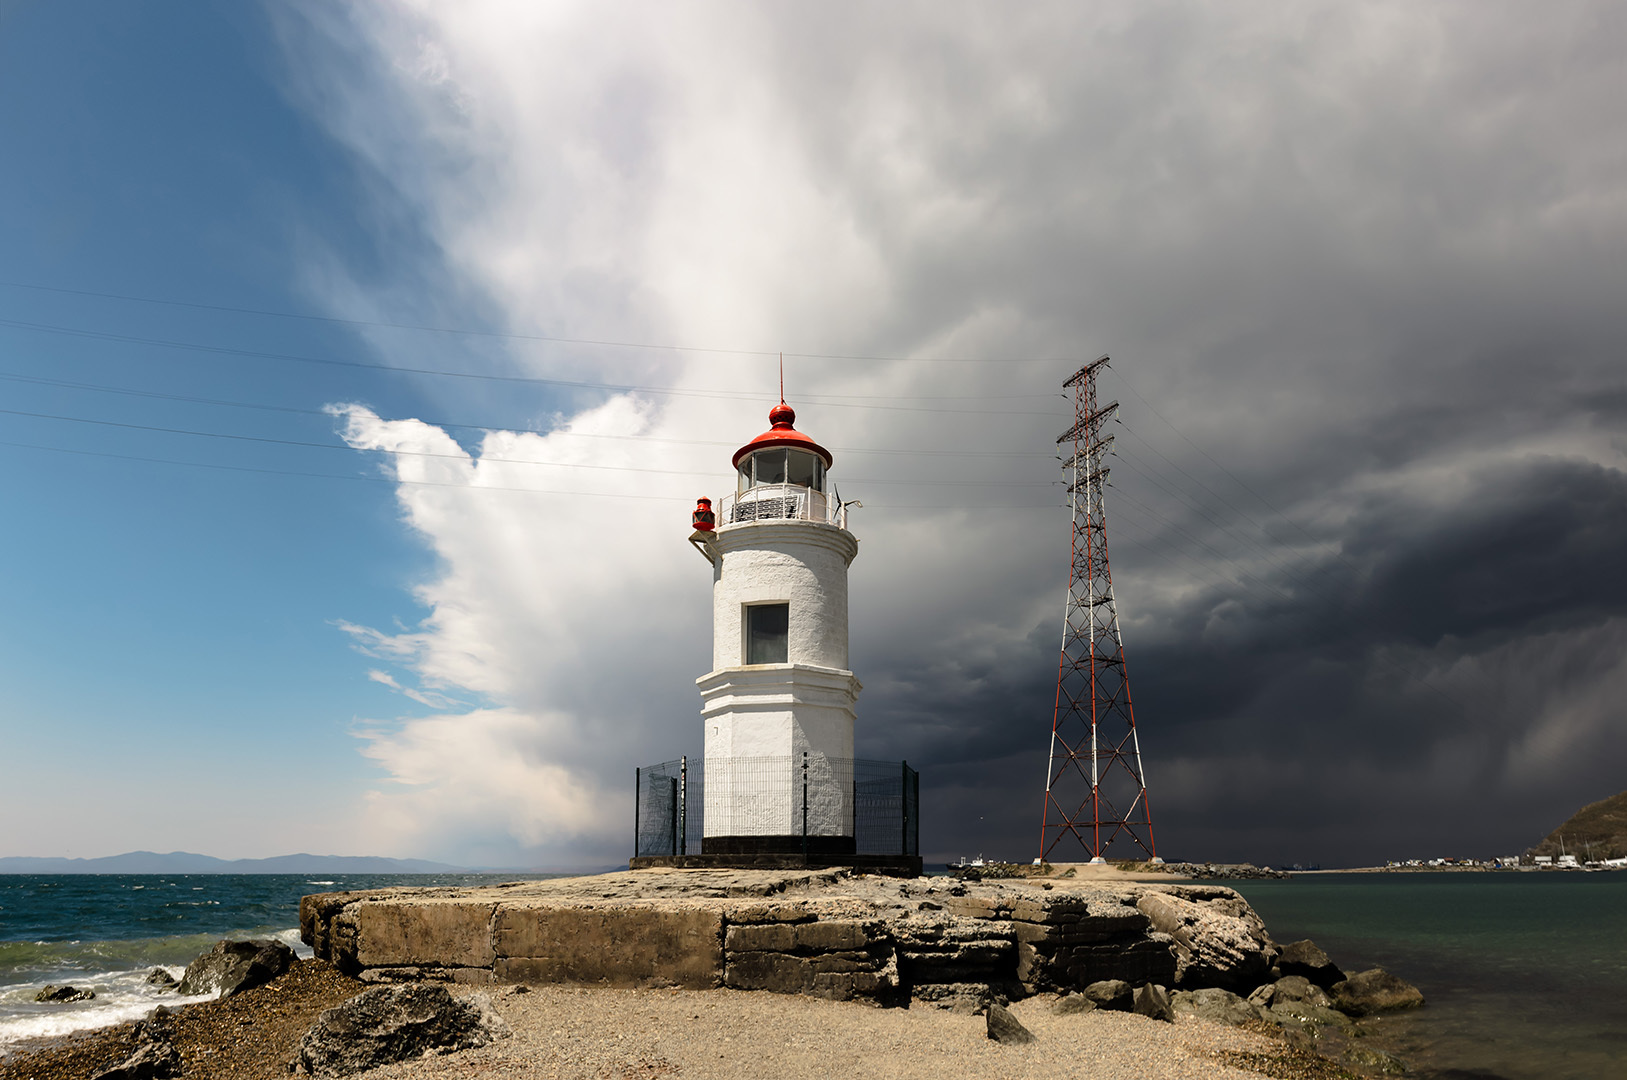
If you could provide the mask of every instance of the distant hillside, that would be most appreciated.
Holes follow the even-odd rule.
[[[1557,855],[1561,853],[1561,843],[1565,852],[1577,855],[1581,859],[1627,858],[1627,790],[1619,794],[1584,807],[1531,850],[1536,854]]]
[[[259,859],[228,860],[185,852],[157,853],[143,851],[98,858],[0,857],[0,874],[400,874],[462,873],[464,868],[421,860],[403,860],[381,857],[313,855],[304,853]]]

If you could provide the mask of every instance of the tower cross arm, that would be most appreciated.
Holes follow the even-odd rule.
[[[1064,389],[1071,388],[1088,379],[1101,367],[1109,363],[1109,358],[1106,354],[1086,365],[1080,369],[1063,384]]]
[[[1060,459],[1062,468],[1067,469],[1079,468],[1086,469],[1090,468],[1094,458],[1109,451],[1115,440],[1116,436],[1110,434],[1101,438],[1088,448],[1084,449],[1065,459]]]
[[[1056,440],[1057,444],[1070,441],[1099,422],[1118,408],[1120,403],[1114,401],[1075,423]]]
[[[1068,484],[1066,489],[1069,493],[1085,489],[1094,483],[1099,481],[1105,483],[1110,473],[1111,469],[1105,467],[1094,470],[1075,482]]]

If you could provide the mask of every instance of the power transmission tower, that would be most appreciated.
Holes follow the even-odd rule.
[[[1098,408],[1096,377],[1109,363],[1106,355],[1078,370],[1063,386],[1073,390],[1075,422],[1056,442],[1072,450],[1064,460],[1072,511],[1070,582],[1067,595],[1042,821],[1041,858],[1046,860],[1065,837],[1072,836],[1098,864],[1114,841],[1124,835],[1140,849],[1142,857],[1158,862],[1110,573],[1102,488],[1110,471],[1101,463],[1114,438],[1101,435],[1101,427],[1117,413],[1117,401]]]

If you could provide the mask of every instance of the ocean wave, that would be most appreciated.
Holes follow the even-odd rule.
[[[4,1057],[8,1046],[23,1040],[57,1036],[116,1024],[144,1016],[158,1005],[175,1006],[210,1000],[217,994],[181,996],[146,983],[151,966],[139,969],[86,976],[39,978],[0,986],[0,1058]],[[50,982],[67,983],[95,990],[95,1000],[70,1003],[35,1003],[33,995]],[[182,965],[151,965],[165,968],[175,978],[185,971]]]
[[[195,934],[124,941],[0,942],[0,1060],[17,1041],[54,1036],[111,1025],[141,1017],[158,1005],[175,1006],[213,999],[215,994],[184,996],[147,984],[146,977],[157,966],[178,979],[193,958],[210,950],[219,939],[272,938],[290,946],[299,956],[308,958],[312,951],[300,942],[298,928],[263,928],[253,931],[221,934]],[[47,1004],[34,1002],[34,995],[46,985],[55,983],[93,988],[97,998],[86,1002]]]
[[[174,936],[102,941],[24,941],[0,942],[0,993],[10,986],[30,983],[39,978],[62,980],[132,971],[148,972],[153,966],[182,967],[223,939],[273,938],[287,944],[298,956],[310,957],[312,951],[300,941],[298,928],[261,927],[220,933],[194,933]]]

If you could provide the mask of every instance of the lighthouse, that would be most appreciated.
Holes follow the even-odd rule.
[[[736,490],[714,509],[709,499],[697,505],[690,539],[712,566],[713,669],[696,680],[702,697],[705,773],[702,855],[745,858],[799,854],[819,859],[855,853],[854,722],[860,683],[848,666],[848,570],[859,544],[847,525],[847,509],[830,485],[831,453],[795,427],[796,412],[782,400],[768,412],[770,428],[735,451]]]

